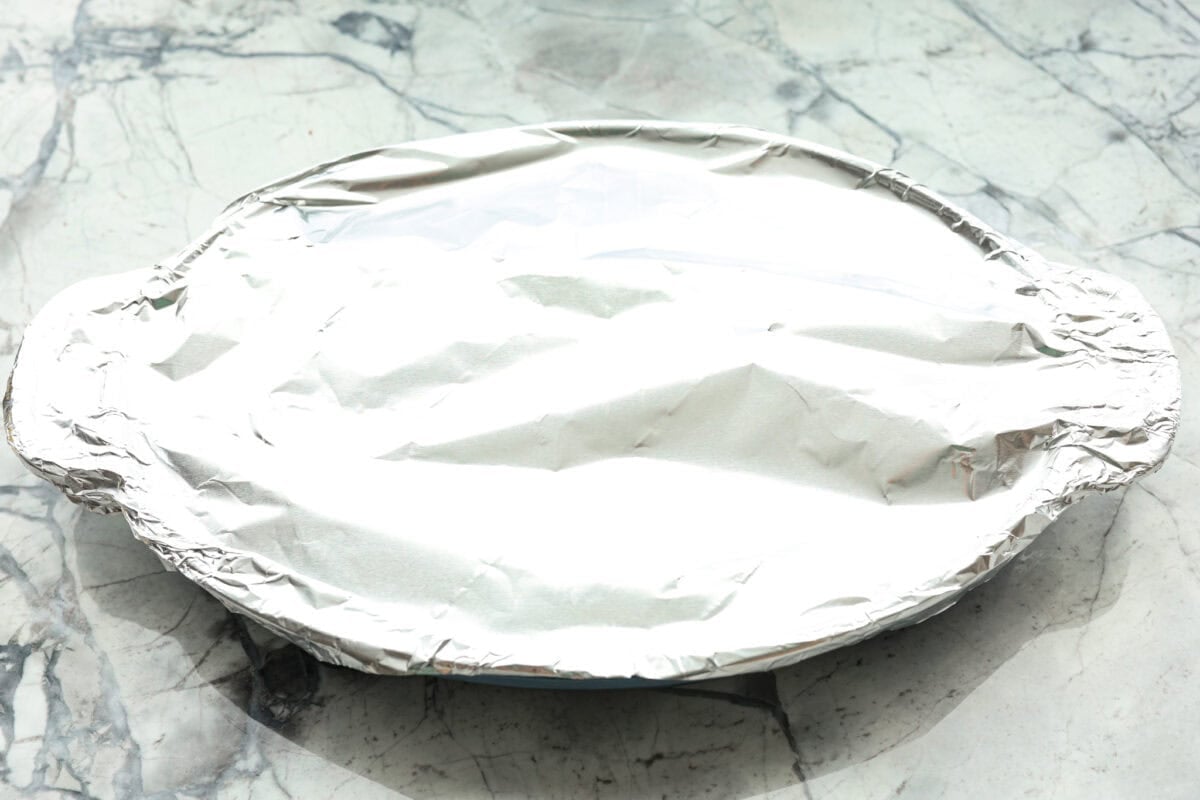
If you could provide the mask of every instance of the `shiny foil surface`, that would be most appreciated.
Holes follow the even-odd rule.
[[[267,186],[233,203],[198,242],[153,268],[81,282],[56,296],[26,330],[4,405],[7,437],[23,461],[82,505],[125,514],[134,533],[165,562],[237,610],[329,661],[379,673],[687,680],[777,667],[935,613],[1019,552],[1067,505],[1087,493],[1116,489],[1155,469],[1167,454],[1179,418],[1180,376],[1163,324],[1134,288],[1104,273],[1049,263],[901,174],[820,146],[736,126],[612,121],[567,123],[462,135],[358,153]]]

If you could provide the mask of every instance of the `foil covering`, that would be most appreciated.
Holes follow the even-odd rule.
[[[1077,497],[1122,486],[1159,466],[1179,422],[1180,376],[1163,324],[1134,288],[1104,273],[1048,263],[902,174],[827,148],[738,126],[588,121],[462,135],[358,153],[272,184],[237,200],[199,241],[154,268],[81,282],[55,297],[27,328],[5,400],[6,433],[21,459],[78,503],[126,515],[134,533],[164,561],[232,607],[331,662],[382,673],[684,680],[773,668],[932,614],[1007,562]]]

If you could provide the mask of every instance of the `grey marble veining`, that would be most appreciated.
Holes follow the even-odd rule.
[[[441,133],[563,118],[649,117],[743,122],[840,147],[906,171],[1051,257],[1097,266],[1136,283],[1166,319],[1184,370],[1185,403],[1200,387],[1200,12],[1183,0],[1077,3],[923,1],[903,4],[716,0],[613,2],[183,0],[11,0],[0,12],[0,369],[6,373],[25,324],[51,295],[78,279],[147,265],[188,243],[232,197],[280,175],[356,149]],[[134,542],[120,519],[82,513],[0,454],[0,797],[193,798],[372,797],[818,798],[912,796],[1194,797],[1200,789],[1200,695],[1194,667],[1200,646],[1200,438],[1188,403],[1174,453],[1164,470],[1126,492],[1077,505],[1001,575],[934,620],[770,674],[668,690],[591,693],[516,690],[429,679],[382,679],[324,666],[229,613]]]

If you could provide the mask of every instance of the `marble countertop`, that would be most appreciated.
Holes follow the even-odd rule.
[[[275,177],[360,148],[449,132],[566,118],[645,117],[740,122],[820,141],[904,170],[1052,258],[1100,267],[1137,284],[1166,319],[1183,367],[1185,399],[1200,391],[1200,9],[1183,0],[1078,3],[948,0],[869,4],[772,0],[613,1],[380,0],[9,0],[0,19],[0,374],[6,374],[25,323],[56,292],[79,279],[148,265],[188,243],[230,199]],[[588,693],[517,690],[430,679],[383,679],[325,666],[229,613],[134,541],[122,519],[80,512],[0,448],[0,658],[0,796],[40,798],[594,797],[598,798],[1195,797],[1200,791],[1200,505],[1200,429],[1189,407],[1170,461],[1122,496],[1096,497],[1074,508],[997,578],[934,620],[773,673],[667,690]]]

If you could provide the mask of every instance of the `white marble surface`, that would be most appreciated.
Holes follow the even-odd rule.
[[[909,172],[1050,257],[1099,266],[1138,284],[1167,320],[1184,370],[1185,402],[1200,386],[1200,8],[1186,0],[1038,3],[1027,0],[846,3],[775,0],[579,1],[6,0],[0,13],[0,371],[6,372],[23,327],[49,296],[77,279],[146,265],[186,244],[233,197],[276,176],[355,149],[427,135],[562,118],[644,116],[748,123],[838,146]],[[866,797],[1194,797],[1200,794],[1200,438],[1190,406],[1168,466],[1121,497],[1097,498],[1074,509],[998,578],[937,619],[773,674],[676,690],[600,693],[535,692],[423,679],[380,679],[323,666],[235,618],[178,575],[165,572],[116,518],[82,514],[0,452],[0,643],[0,797],[194,798],[357,797],[849,798]]]

